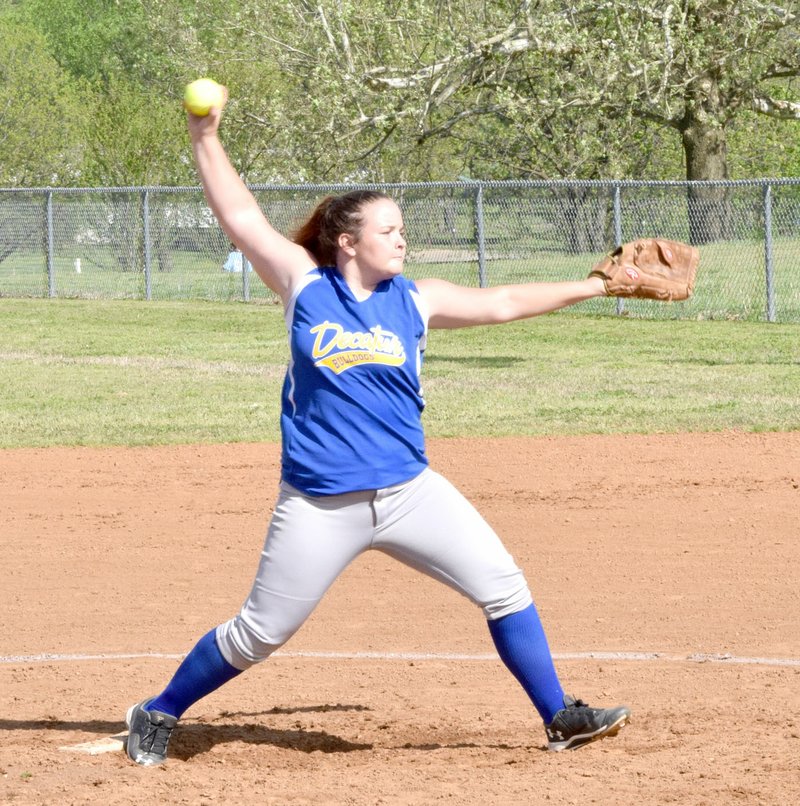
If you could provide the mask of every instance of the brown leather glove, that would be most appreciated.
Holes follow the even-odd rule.
[[[668,301],[686,300],[692,293],[699,261],[699,253],[696,248],[684,243],[662,239],[640,239],[622,245],[593,268],[589,276],[597,276],[603,278],[607,296],[632,297]]]

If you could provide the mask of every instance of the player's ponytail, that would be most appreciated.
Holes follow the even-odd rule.
[[[292,233],[292,240],[312,253],[320,265],[336,266],[336,259],[338,238],[341,233],[348,233],[357,241],[363,222],[362,210],[368,203],[389,197],[379,191],[369,190],[357,190],[338,196],[328,196],[321,200],[306,221]]]

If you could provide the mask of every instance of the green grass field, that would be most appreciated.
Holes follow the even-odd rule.
[[[738,430],[776,431],[800,429],[800,325],[734,321],[647,320],[564,312],[504,326],[431,332],[423,377],[427,407],[424,417],[428,436],[523,435]],[[229,303],[1,299],[0,304],[0,448],[64,445],[138,445],[278,440],[279,395],[288,354],[280,306]]]

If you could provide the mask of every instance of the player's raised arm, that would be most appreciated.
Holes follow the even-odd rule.
[[[232,165],[218,137],[221,115],[227,96],[226,91],[219,106],[212,106],[207,115],[193,114],[188,108],[188,126],[196,166],[208,204],[228,237],[246,256],[264,283],[285,301],[300,276],[317,265],[316,260],[302,247],[294,243],[272,227],[257,202]]]

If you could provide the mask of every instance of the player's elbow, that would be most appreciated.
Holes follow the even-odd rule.
[[[487,324],[500,324],[524,318],[527,314],[513,286],[501,286],[492,289],[492,296],[491,305],[487,307]]]

